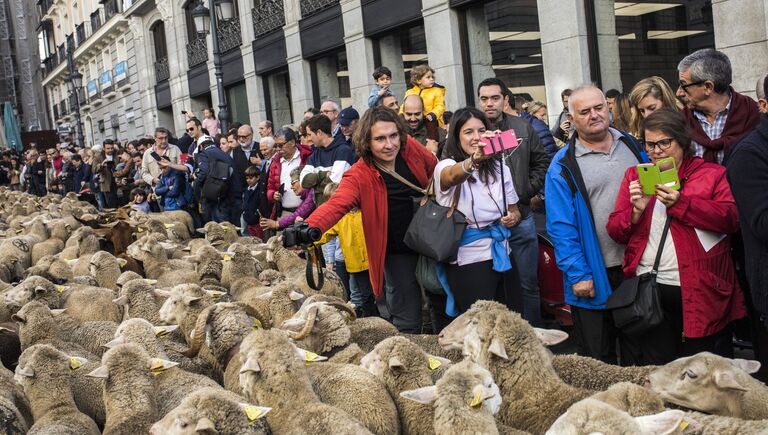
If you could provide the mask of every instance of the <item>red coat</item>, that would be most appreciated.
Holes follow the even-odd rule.
[[[280,180],[282,167],[280,160],[282,157],[278,151],[271,159],[270,168],[268,176],[267,193],[267,198],[270,204],[274,204],[274,194],[280,189]],[[297,143],[296,145],[300,154],[300,165],[305,165],[309,157],[312,153],[312,150],[309,146]],[[285,189],[289,189],[292,186],[285,186]]]
[[[345,173],[337,191],[306,220],[311,227],[318,227],[324,233],[340,220],[347,212],[356,207],[361,210],[363,227],[369,263],[369,273],[374,293],[379,298],[383,292],[383,274],[386,249],[388,214],[386,185],[378,170],[373,166],[360,159]],[[436,157],[409,135],[407,143],[399,150],[407,165],[422,187],[426,187],[437,163]]]
[[[718,333],[732,321],[744,317],[746,313],[743,294],[739,286],[730,250],[730,236],[716,245],[708,252],[704,251],[694,228],[732,235],[739,229],[737,208],[727,180],[725,168],[719,165],[705,162],[700,158],[684,158],[679,169],[679,174],[683,184],[679,200],[666,211],[672,219],[670,225],[670,234],[673,239],[679,268],[683,311],[683,332],[686,337],[699,338]],[[606,227],[609,235],[617,242],[627,245],[623,265],[625,276],[634,276],[648,241],[653,209],[656,199],[652,197],[638,223],[633,225],[631,221],[633,206],[629,197],[629,182],[638,179],[636,167],[629,167],[626,172],[618,194],[614,211],[610,216]]]

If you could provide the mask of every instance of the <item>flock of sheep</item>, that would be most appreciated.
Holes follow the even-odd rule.
[[[546,348],[568,337],[561,331],[536,329],[499,303],[481,300],[447,326],[439,336],[402,334],[382,318],[356,318],[337,279],[327,279],[319,292],[307,287],[304,261],[273,238],[268,243],[238,235],[234,226],[211,223],[196,231],[186,212],[127,215],[124,210],[104,214],[73,196],[38,198],[0,188],[0,358],[0,434],[148,434],[523,434],[747,434],[768,433],[768,389],[749,375],[760,367],[755,361],[727,359],[704,353],[659,367],[620,367],[573,355],[554,355]]]

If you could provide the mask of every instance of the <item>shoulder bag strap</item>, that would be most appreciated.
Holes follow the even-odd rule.
[[[424,189],[415,185],[394,171],[384,167],[377,162],[374,162],[374,165],[381,171],[386,173],[399,181],[414,190],[415,190],[423,195],[428,195],[428,189]]]
[[[655,259],[652,271],[650,272],[654,275],[657,274],[662,254],[666,238],[668,234],[670,226],[671,221],[671,217],[667,215],[664,227]]]

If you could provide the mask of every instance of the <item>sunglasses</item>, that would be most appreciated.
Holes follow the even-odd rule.
[[[195,131],[195,127],[191,127],[193,128],[187,128],[186,130],[187,132],[191,132]]]

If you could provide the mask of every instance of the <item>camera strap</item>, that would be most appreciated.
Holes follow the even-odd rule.
[[[318,291],[324,286],[324,272],[326,264],[323,255],[318,255],[316,246],[313,243],[303,248],[307,261],[305,274],[308,286],[314,290]],[[315,281],[313,270],[313,265],[316,265],[318,270],[318,282]]]

